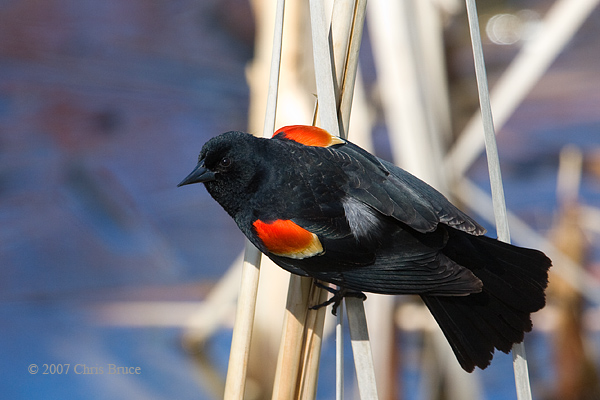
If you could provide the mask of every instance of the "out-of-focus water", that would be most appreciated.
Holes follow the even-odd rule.
[[[201,186],[177,189],[176,185],[194,166],[199,148],[208,138],[228,130],[245,130],[247,123],[248,93],[244,69],[252,54],[249,6],[241,0],[154,2],[27,0],[0,3],[0,327],[0,392],[9,399],[210,398],[211,374],[180,347],[181,327],[195,305],[243,249],[243,238],[233,223]],[[600,15],[597,10],[503,129],[498,136],[508,207],[541,233],[550,229],[557,206],[555,186],[559,150],[568,143],[579,146],[588,160],[598,154],[600,125],[600,44],[597,33]],[[554,380],[548,334],[539,331],[527,337],[533,388],[542,394]],[[510,356],[497,355],[491,367],[478,374],[487,399],[502,399],[514,396]],[[409,346],[401,374],[404,398],[422,398],[419,371],[413,364],[420,340],[407,334],[400,343]],[[225,326],[206,345],[208,359],[223,376],[226,369],[231,331]],[[318,399],[333,399],[334,355],[333,340],[324,342]],[[582,203],[600,205],[599,177],[585,168],[580,194]],[[471,179],[486,189],[487,173],[483,157],[470,170]],[[486,46],[493,64],[516,49]],[[347,344],[347,388],[353,389],[351,351]],[[598,246],[592,247],[591,272],[598,276]],[[366,82],[372,82],[372,71],[365,62]],[[127,367],[131,374],[116,373],[116,367]],[[597,329],[589,334],[600,347]],[[465,63],[461,52],[453,67]],[[115,322],[110,311],[117,309],[120,320]]]

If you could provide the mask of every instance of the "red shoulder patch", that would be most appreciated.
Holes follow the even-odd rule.
[[[273,254],[286,257],[300,259],[317,255],[323,252],[323,248],[317,236],[313,233],[301,227],[290,220],[278,220],[268,223],[257,219],[253,224],[253,226],[263,244]]]
[[[336,136],[332,135],[327,131],[321,128],[313,126],[297,125],[282,127],[274,133],[273,137],[277,136],[303,144],[307,146],[328,147],[337,144],[345,144],[344,140]]]

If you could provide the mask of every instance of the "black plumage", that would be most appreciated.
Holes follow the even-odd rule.
[[[482,235],[486,231],[471,218],[450,203],[442,194],[409,173],[372,155],[354,144],[335,138],[322,144],[307,146],[305,137],[316,129],[295,126],[280,129],[273,139],[263,139],[239,132],[228,132],[210,140],[202,149],[196,169],[179,185],[202,181],[211,195],[231,215],[248,239],[279,266],[293,273],[316,278],[349,290],[389,294],[419,294],[429,308],[451,345],[462,367],[468,371],[489,365],[495,348],[507,353],[532,328],[530,314],[544,307],[550,261],[542,252],[510,245]],[[282,225],[271,225],[276,220]]]

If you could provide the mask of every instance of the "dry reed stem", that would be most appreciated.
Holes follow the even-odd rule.
[[[526,43],[497,82],[491,93],[491,102],[493,106],[496,129],[500,129],[549,67],[600,1],[600,0],[557,0],[545,16],[534,37]],[[472,164],[482,151],[484,141],[481,132],[481,115],[477,112],[471,119],[450,152],[446,156],[445,163],[448,170],[453,172],[457,178],[461,177]]]
[[[345,138],[348,137],[348,133],[352,102],[358,65],[358,59],[364,24],[366,8],[366,0],[359,0],[352,2],[344,0],[338,9],[334,6],[333,26],[335,21],[342,19],[352,22],[339,29],[332,31],[333,39],[340,38],[341,43],[347,43],[347,46],[340,49],[334,48],[334,55],[337,62],[337,76],[339,105],[338,110],[339,135]],[[347,298],[345,300],[358,383],[361,399],[377,399],[377,391],[374,366],[370,343],[368,339],[368,331],[363,301],[359,299]],[[337,351],[336,360],[336,399],[343,399],[343,342],[342,323],[343,309],[340,309],[337,321],[336,330]],[[344,65],[343,71],[339,71],[339,65]],[[340,53],[343,48],[347,48],[346,53]]]
[[[320,350],[322,342],[325,316],[328,308],[322,307],[317,310],[309,309],[306,316],[306,322],[305,326],[306,338],[304,341],[302,374],[299,380],[299,394],[297,398],[301,400],[310,400],[315,399],[317,386],[320,357]],[[321,304],[326,300],[328,292],[317,287],[313,283],[308,303],[311,304]]]
[[[286,400],[295,398],[298,391],[298,381],[300,373],[300,367],[303,349],[302,343],[305,337],[305,330],[306,318],[308,311],[307,305],[309,300],[309,296],[313,283],[311,279],[308,279],[292,274],[289,281],[288,294],[283,326],[282,338],[278,355],[277,368],[273,390],[272,399]]]
[[[347,52],[344,62],[343,76],[341,77],[339,89],[339,113],[340,135],[345,138],[348,136],[349,126],[358,66],[359,51],[362,39],[366,10],[367,0],[355,0],[354,7],[351,11],[352,18],[352,22],[349,29]],[[334,54],[338,53],[334,44]]]
[[[393,155],[398,164],[443,192],[447,191],[444,171],[441,167],[443,142],[441,132],[442,122],[434,120],[442,115],[438,110],[444,108],[433,99],[440,95],[432,92],[432,82],[442,84],[443,78],[432,79],[431,75],[440,74],[438,69],[425,67],[430,60],[424,57],[431,55],[431,49],[423,50],[437,41],[433,39],[435,29],[430,25],[435,19],[424,10],[426,6],[413,1],[399,2],[369,2],[369,28],[386,122],[389,129]],[[472,394],[469,398],[476,398],[476,376],[464,374],[458,363],[453,358],[451,363],[445,364],[443,368],[430,368],[423,372],[428,379],[445,382],[444,388],[452,386],[461,387],[466,394],[468,390]],[[449,345],[436,347],[438,360],[449,360],[454,356]],[[381,384],[381,394],[389,391],[389,385]],[[435,330],[433,335],[442,335],[441,330]],[[452,373],[462,379],[449,378]],[[434,59],[441,60],[439,55]],[[427,35],[422,31],[427,29]],[[423,19],[426,14],[429,18]]]
[[[233,331],[225,390],[224,399],[230,400],[237,399],[243,399],[246,380],[246,374],[248,361],[256,301],[260,268],[260,261],[261,253],[247,240],[242,271],[242,278],[238,300],[238,307],[236,313],[236,318]]]
[[[333,75],[334,71],[330,51],[323,5],[320,0],[310,0],[311,26],[313,41],[313,50],[315,66],[315,73],[321,120],[321,127],[332,133],[340,135],[340,130],[337,115]],[[377,399],[373,365],[369,341],[359,343],[360,351],[355,352],[354,356],[358,378],[361,383],[359,387],[362,399]],[[361,299],[356,302],[350,301],[351,307],[346,299],[349,322],[352,317],[358,324],[351,324],[351,336],[353,330],[362,329],[365,333],[367,328],[364,316],[364,306]]]
[[[272,398],[300,398],[313,399],[316,393],[317,378],[325,308],[306,311],[309,305],[322,303],[328,294],[322,289],[314,287],[309,300],[306,295],[306,284],[312,285],[312,281],[306,278],[291,276],[290,281],[290,288],[284,326],[284,334],[281,342],[276,381]],[[311,1],[310,6],[316,81],[319,103],[315,110],[315,116],[319,110],[320,126],[334,134],[346,136],[345,132],[340,132],[336,109],[336,87],[332,78],[334,71],[331,57],[323,4],[319,1]],[[361,33],[353,36],[345,31],[353,28],[357,18],[353,15],[357,7],[349,8],[349,0],[343,0],[335,9],[336,16],[333,21],[343,21],[350,20],[351,24],[345,23],[339,28],[336,23],[332,29],[340,41],[334,48],[337,52],[339,64],[343,67],[338,69],[338,79],[335,83],[347,90],[353,89],[354,84],[348,84],[348,79],[354,80],[356,73],[357,51],[363,28],[351,31]],[[344,54],[352,41],[354,45],[354,53],[351,58]],[[364,21],[364,1],[361,0],[363,14],[357,21]],[[350,73],[346,73],[349,62],[354,64]],[[351,106],[351,96],[346,98],[347,107]],[[298,346],[299,342],[304,344],[302,351]],[[350,115],[349,110],[345,110],[346,116]],[[301,361],[302,367],[298,370]]]
[[[336,319],[335,331],[336,345],[336,388],[335,386],[336,394],[336,400],[343,400],[344,396],[344,349],[343,332],[344,304],[340,304],[338,308]]]
[[[345,301],[348,317],[349,328],[351,339],[360,398],[365,400],[378,399],[374,369],[365,313],[362,299],[357,298],[347,297]]]
[[[491,187],[492,197],[497,234],[499,240],[510,243],[510,234],[499,160],[493,121],[482,46],[475,0],[466,0],[468,18],[475,65],[476,77],[480,101],[480,105],[484,130],[485,143]],[[526,400],[532,398],[527,362],[524,343],[517,343],[512,346],[513,364],[517,396],[518,400]]]
[[[319,103],[319,111],[320,127],[335,135],[339,136],[340,131],[338,123],[337,112],[337,103],[335,95],[334,82],[334,71],[330,51],[328,29],[326,23],[324,5],[322,0],[309,0],[313,48],[314,68],[317,90],[317,95]]]
[[[308,294],[313,283],[311,278],[291,276],[288,293],[288,304],[284,318],[284,328],[281,341],[272,399],[283,399],[314,396],[316,389],[321,338],[324,321],[325,312],[319,313],[307,309],[312,305],[321,303],[310,302]],[[315,74],[317,78],[317,90],[319,101],[315,106],[313,126],[320,110],[321,126],[338,136],[337,116],[335,112],[335,94],[328,38],[325,22],[323,4],[312,2],[310,6],[311,16],[311,26],[313,30],[313,47],[315,62]],[[326,290],[314,287],[311,298],[322,299],[326,298]],[[319,62],[324,62],[325,68],[317,68]],[[308,311],[310,315],[310,321],[306,320]]]
[[[246,376],[258,288],[261,252],[247,240],[242,271],[242,280],[238,300],[238,306],[232,339],[224,397],[227,400],[242,399],[244,394],[246,380]],[[276,11],[268,97],[264,125],[263,136],[270,136],[274,130],[277,105],[277,99],[283,28],[284,0],[278,0]]]
[[[338,112],[339,135],[344,138],[348,138],[348,133],[356,78],[358,67],[358,58],[364,25],[366,6],[366,0],[337,0],[334,4],[332,17],[331,30],[336,85],[336,97],[338,101],[337,114]],[[343,326],[344,306],[340,305],[336,319],[335,337],[336,343],[336,400],[344,399],[344,349]]]

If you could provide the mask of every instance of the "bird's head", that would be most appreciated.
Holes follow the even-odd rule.
[[[249,196],[254,193],[261,174],[261,140],[247,133],[232,131],[220,135],[211,139],[203,146],[198,159],[198,164],[191,173],[177,185],[181,186],[196,183],[204,183],[207,190],[216,201],[231,215],[235,218],[236,213],[244,202],[248,201]]]

